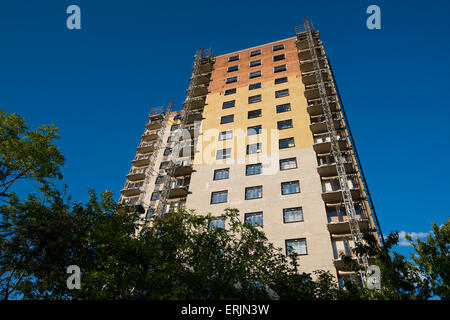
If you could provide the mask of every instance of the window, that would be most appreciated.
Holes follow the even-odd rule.
[[[253,213],[246,213],[245,216],[245,223],[248,224],[255,226],[262,226],[263,224],[263,212],[255,212]]]
[[[236,56],[231,56],[228,58],[228,62],[236,61],[239,60],[240,56],[238,55],[234,55]]]
[[[221,217],[222,218],[217,218],[212,220],[210,224],[209,229],[211,230],[215,228],[219,228],[224,229],[225,227],[225,219]]]
[[[288,104],[284,104],[278,105],[276,106],[277,112],[277,113],[288,112],[286,111],[291,111],[291,107],[290,103],[286,103]]]
[[[293,127],[292,122],[292,120],[290,119],[288,120],[279,121],[278,120],[277,125],[278,130],[281,130],[291,128]]]
[[[279,72],[285,71],[287,70],[286,65],[281,65],[279,66],[275,66],[274,69],[274,73],[278,73]]]
[[[248,119],[257,118],[257,117],[261,117],[262,113],[261,115],[261,109],[256,109],[258,110],[253,110],[248,112]]]
[[[214,171],[214,179],[212,180],[219,180],[228,179],[229,177],[229,168],[225,168],[227,169],[218,169]]]
[[[170,129],[170,131],[174,131],[178,129],[179,127],[179,125],[172,125]]]
[[[219,141],[232,139],[233,135],[233,131],[231,130],[227,130],[229,131],[224,131],[219,133],[219,137],[218,139]]]
[[[248,102],[249,104],[259,102],[262,100],[262,96],[260,95],[254,95],[256,96],[252,96],[248,97]]]
[[[169,167],[169,161],[163,161],[165,162],[161,162],[160,167],[160,169],[165,169]]]
[[[249,90],[253,90],[256,89],[261,88],[261,82],[257,83],[251,84],[249,86]]]
[[[278,78],[274,80],[274,84],[277,85],[275,84],[279,84],[283,83],[288,82],[288,78],[286,77],[280,77],[282,78]]]
[[[253,175],[261,174],[262,172],[262,164],[260,163],[256,164],[251,164],[246,166],[246,176]]]
[[[272,51],[276,51],[281,50],[285,48],[284,45],[285,44],[278,44],[280,45],[276,45],[272,47]]]
[[[226,84],[236,82],[238,80],[238,76],[232,76],[234,77],[230,77],[226,79],[226,83],[228,83]]]
[[[261,54],[261,50],[259,49],[257,50],[251,51],[250,53],[250,57],[256,56]]]
[[[175,140],[175,136],[169,136],[167,142],[174,142]]]
[[[280,161],[280,170],[286,170],[293,169],[297,168],[297,161],[295,157],[294,158],[282,159]]]
[[[221,118],[221,122],[219,123],[223,124],[230,123],[234,121],[234,115],[226,115],[228,116],[222,116]]]
[[[276,61],[284,60],[285,58],[285,54],[279,54],[281,55],[277,55],[273,57],[273,61],[275,62]]]
[[[283,89],[285,90],[280,90],[275,92],[275,97],[277,98],[286,97],[284,96],[289,96],[289,89]]]
[[[284,223],[301,222],[303,221],[303,214],[302,209],[301,207],[298,207],[294,208],[287,208],[283,209],[283,221]]]
[[[293,147],[295,146],[294,138],[292,137],[288,138],[282,139],[279,140],[279,149],[281,149]]]
[[[155,213],[155,209],[151,208],[150,207],[147,211],[146,215],[146,219],[150,219]]]
[[[258,186],[254,187],[249,187],[245,189],[245,199],[248,200],[253,199],[262,198],[262,186]]]
[[[227,72],[231,72],[239,70],[239,65],[234,65],[236,66],[232,66],[228,67]]]
[[[223,103],[222,109],[225,109],[235,107],[235,100],[233,100],[224,102]]]
[[[231,156],[231,148],[229,148],[225,149],[217,150],[216,156],[216,160],[224,159],[232,157]]]
[[[228,192],[227,190],[223,191],[213,192],[211,194],[211,204],[223,203],[227,202],[227,198]]]
[[[256,135],[261,133],[262,131],[262,127],[261,125],[257,125],[257,126],[248,127],[247,131],[247,135],[249,136],[252,135]]]
[[[164,182],[165,178],[165,176],[158,176],[156,179],[155,184],[160,184]]]
[[[160,193],[158,192],[153,192],[151,196],[151,201],[155,201],[159,199],[160,197]]]
[[[172,151],[172,149],[170,148],[165,148],[164,153],[163,155],[166,156],[170,155]]]
[[[307,248],[306,239],[302,238],[303,239],[295,239],[287,240],[285,241],[286,249],[286,254],[289,254],[289,252],[294,252],[298,254],[299,255],[307,255]]]
[[[261,72],[260,70],[259,71],[251,72],[249,75],[250,80],[252,78],[260,77],[261,76]]]
[[[224,95],[226,95],[235,94],[236,92],[236,88],[231,88],[233,89],[229,89],[225,90]]]
[[[300,193],[300,188],[299,181],[297,180],[295,181],[285,182],[281,183],[281,185],[282,195],[286,195],[291,194]]]
[[[251,154],[260,153],[261,151],[261,143],[254,143],[256,144],[251,144],[247,145],[247,154]]]
[[[261,65],[261,60],[254,60],[256,61],[251,61],[250,63],[250,67],[258,66]]]

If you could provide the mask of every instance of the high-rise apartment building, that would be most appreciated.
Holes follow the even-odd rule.
[[[361,233],[366,229],[382,237],[356,150],[328,60],[318,33],[306,20],[304,28],[297,29],[296,35],[290,38],[218,56],[199,49],[196,55],[190,84],[183,110],[176,112],[171,111],[171,106],[151,113],[126,182],[120,201],[144,206],[147,217],[169,213],[172,208],[184,206],[201,214],[211,213],[217,217],[215,226],[224,226],[221,216],[226,208],[238,208],[243,222],[262,225],[269,240],[286,251],[290,247],[300,255],[300,266],[303,271],[310,272],[317,269],[329,270],[339,278],[352,274],[343,266],[340,254],[353,255],[351,249],[356,241],[361,241]],[[359,262],[367,266],[369,258],[362,257]]]

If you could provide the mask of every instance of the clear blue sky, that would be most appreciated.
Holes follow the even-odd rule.
[[[60,129],[61,139],[57,142],[67,159],[63,174],[73,200],[86,201],[88,186],[100,191],[108,189],[118,194],[123,185],[146,121],[150,107],[164,105],[173,98],[178,109],[184,99],[195,51],[199,46],[212,47],[217,55],[293,36],[295,28],[307,15],[319,30],[332,63],[383,230],[404,230],[410,232],[428,232],[432,221],[443,222],[448,216],[447,208],[449,172],[444,163],[449,164],[449,95],[450,3],[446,1],[265,1],[252,2],[236,1],[215,2],[130,0],[125,1],[42,0],[38,1],[0,1],[0,108],[25,116],[32,126],[54,122]],[[72,4],[80,5],[82,13],[82,31],[69,31],[66,27],[66,7]],[[369,31],[365,25],[367,5],[376,4],[381,8],[382,30]]]

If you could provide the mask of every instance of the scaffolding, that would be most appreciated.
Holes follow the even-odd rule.
[[[184,132],[186,132],[188,120],[194,108],[205,105],[202,96],[207,93],[209,78],[207,76],[205,84],[205,74],[209,74],[212,70],[213,60],[212,50],[206,50],[202,48],[199,48],[196,53],[194,60],[193,72],[188,90],[186,91],[187,95],[184,105],[184,109],[179,128],[175,133],[175,136],[182,137]],[[180,164],[178,159],[172,159],[166,169],[166,176],[161,189],[159,201],[155,213],[157,217],[161,217],[165,213],[170,192],[172,185],[177,185],[175,178],[175,170]],[[178,142],[176,150],[179,150],[186,147],[186,140]],[[195,149],[195,132],[191,143],[193,143]]]
[[[319,57],[317,50],[321,53],[321,43],[316,32],[308,20],[304,18],[304,25],[296,28],[297,42],[300,63],[306,59],[300,55],[300,42],[306,40],[308,45],[305,51],[309,48],[310,60],[312,64],[318,91],[320,96],[319,101],[322,106],[328,134],[330,139],[331,153],[335,161],[337,173],[343,200],[348,219],[351,235],[355,245],[365,243],[359,226],[359,222],[356,214],[355,205],[350,188],[348,184],[348,176],[345,169],[345,155],[341,150],[339,143],[339,139],[330,105],[330,100],[327,93],[327,88],[329,81],[325,81],[323,75],[324,71],[327,67],[324,56]],[[369,266],[367,255],[357,255],[357,261],[364,268],[360,274],[364,284],[366,279],[366,271]]]

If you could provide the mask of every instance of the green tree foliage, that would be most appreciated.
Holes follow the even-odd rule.
[[[56,178],[61,179],[62,177],[60,169],[64,162],[64,158],[52,140],[58,138],[57,129],[53,124],[49,126],[45,125],[38,127],[34,130],[30,130],[25,124],[25,120],[15,113],[9,114],[0,108],[0,198],[9,196],[12,185],[17,181],[24,179],[31,179],[45,186],[49,183],[50,179]]]

